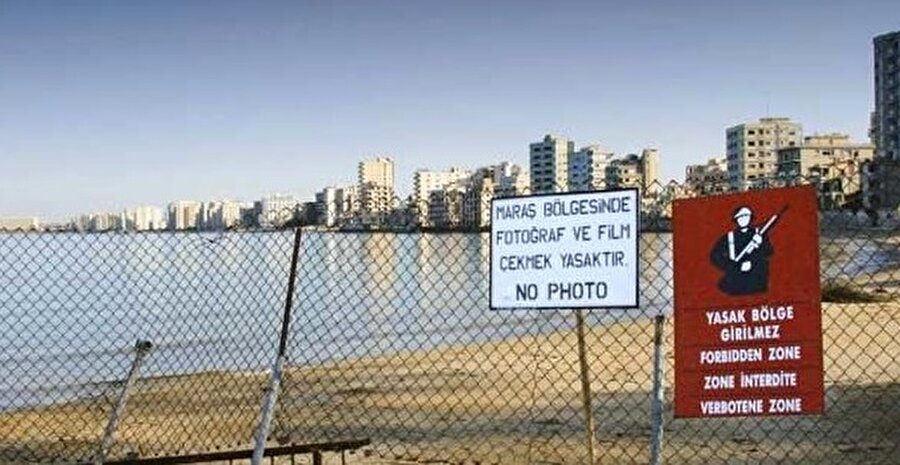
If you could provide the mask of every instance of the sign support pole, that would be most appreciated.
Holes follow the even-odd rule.
[[[653,390],[651,412],[651,423],[652,427],[651,438],[651,456],[650,465],[662,465],[663,428],[664,426],[664,389],[663,385],[664,381],[664,359],[663,349],[664,329],[666,317],[663,315],[657,315],[654,320],[654,341],[653,364]]]
[[[578,309],[576,313],[577,337],[578,351],[582,397],[585,421],[586,437],[586,441],[589,463],[591,465],[595,464],[595,428],[593,414],[592,397],[589,370],[586,351],[584,315],[582,310]]]

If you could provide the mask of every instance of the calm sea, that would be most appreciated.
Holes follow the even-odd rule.
[[[273,358],[281,325],[293,237],[291,232],[209,234],[0,234],[0,378],[0,410],[53,403],[96,394],[127,374],[136,340],[149,339],[155,346],[142,371],[145,376],[168,376],[214,370],[256,371],[268,368]],[[290,363],[305,364],[509,338],[569,328],[574,324],[570,311],[489,311],[488,306],[488,236],[483,234],[351,234],[304,232],[290,338]],[[671,235],[645,233],[641,238],[641,311],[591,311],[589,325],[625,318],[642,318],[671,310]],[[878,267],[880,251],[869,243],[850,247],[829,242],[824,249],[823,270],[827,276]]]

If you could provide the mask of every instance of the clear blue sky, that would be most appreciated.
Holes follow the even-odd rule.
[[[135,204],[162,205],[172,199],[251,199],[277,191],[308,197],[325,185],[353,182],[358,160],[386,152],[397,162],[397,182],[407,194],[415,168],[474,167],[504,160],[527,164],[527,144],[548,132],[565,134],[580,144],[598,142],[621,154],[652,144],[660,149],[664,178],[682,178],[684,166],[723,152],[725,127],[766,115],[791,117],[803,123],[806,132],[839,130],[865,140],[873,98],[871,38],[879,33],[900,29],[900,2],[892,0],[858,2],[761,0],[732,6],[729,1],[528,1],[366,0],[261,2],[243,1],[0,1],[0,216],[33,215],[57,220],[81,212],[116,210]]]

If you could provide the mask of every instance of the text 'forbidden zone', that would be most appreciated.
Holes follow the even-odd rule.
[[[815,192],[804,187],[766,190],[676,202],[674,232],[675,286],[675,416],[680,417],[706,417],[820,414],[824,409],[817,217]]]

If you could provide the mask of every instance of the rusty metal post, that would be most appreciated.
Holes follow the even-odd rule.
[[[664,328],[666,317],[663,315],[657,315],[654,320],[654,341],[653,364],[653,390],[651,412],[651,465],[662,465],[662,460],[663,432],[664,428],[664,355],[663,351],[664,341]]]
[[[583,406],[585,425],[586,442],[589,464],[592,465],[595,463],[595,429],[590,381],[589,367],[587,359],[585,336],[585,326],[583,312],[579,309],[576,314],[577,336],[578,352]]]
[[[135,383],[139,376],[140,369],[146,356],[152,349],[152,344],[150,341],[138,340],[135,345],[135,356],[128,374],[124,383],[120,391],[114,407],[110,414],[107,425],[104,432],[99,450],[94,461],[94,465],[102,465],[105,461],[108,453],[114,442],[119,423],[124,414],[128,398]]]
[[[302,229],[298,227],[295,232],[289,275],[289,279],[282,320],[282,324],[277,355],[271,373],[269,382],[261,409],[260,420],[256,430],[253,455],[251,461],[252,465],[261,465],[264,457],[265,447],[269,434],[272,420],[277,402],[287,350],[287,342],[289,331],[297,273],[297,269],[301,242],[301,233]]]

